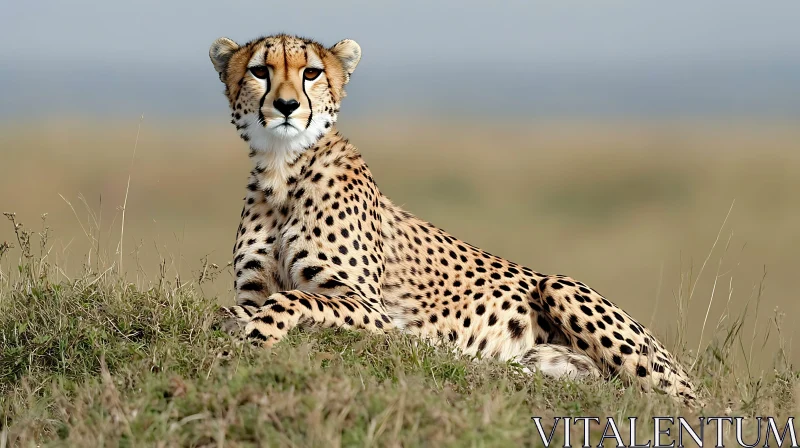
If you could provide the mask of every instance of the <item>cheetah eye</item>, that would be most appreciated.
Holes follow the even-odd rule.
[[[269,71],[268,66],[254,66],[249,68],[249,70],[255,77],[260,79],[264,79],[269,75]]]
[[[303,75],[306,80],[313,80],[317,78],[320,74],[322,71],[321,69],[313,68],[306,68],[304,71]]]

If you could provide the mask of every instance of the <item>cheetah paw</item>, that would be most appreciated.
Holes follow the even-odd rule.
[[[245,327],[249,319],[247,319],[242,315],[227,307],[220,307],[216,313],[219,320],[218,328],[228,334],[233,336],[238,335],[242,335]]]

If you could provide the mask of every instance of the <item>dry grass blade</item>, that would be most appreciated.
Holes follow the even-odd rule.
[[[131,157],[130,168],[126,186],[124,201],[122,207],[122,213],[120,233],[120,237],[117,251],[119,255],[119,268],[121,272],[123,268],[123,245],[125,221],[125,214],[126,212],[132,172],[134,162],[138,145],[139,137],[144,116],[142,113],[138,127],[132,156]]]

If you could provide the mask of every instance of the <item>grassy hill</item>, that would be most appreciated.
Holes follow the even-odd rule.
[[[384,336],[348,331],[294,331],[271,351],[240,344],[214,327],[216,298],[203,293],[203,286],[221,272],[216,265],[200,265],[191,279],[162,274],[146,285],[130,284],[120,273],[114,252],[99,250],[86,254],[81,274],[70,277],[50,259],[47,226],[34,233],[10,218],[15,238],[0,248],[0,309],[0,446],[294,446],[539,446],[542,442],[530,417],[581,416],[615,417],[621,423],[629,416],[772,416],[784,419],[798,410],[798,375],[787,368],[781,345],[755,348],[777,352],[775,369],[764,374],[732,362],[734,352],[747,352],[754,341],[740,330],[745,316],[730,316],[729,326],[717,328],[711,341],[697,357],[677,347],[681,357],[692,369],[708,405],[697,414],[658,394],[644,394],[614,381],[577,383],[521,374],[516,366],[489,360],[467,359],[400,334]],[[639,429],[646,441],[653,428],[647,423]],[[754,426],[746,426],[746,440],[754,440]],[[591,431],[596,441],[604,428],[594,427]],[[574,428],[573,440],[580,440],[581,428]],[[783,329],[779,315],[773,330]]]

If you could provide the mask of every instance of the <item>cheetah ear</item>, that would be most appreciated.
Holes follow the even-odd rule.
[[[341,61],[342,65],[348,76],[353,73],[361,58],[361,49],[358,43],[349,39],[345,39],[332,46],[329,50]]]
[[[239,45],[235,42],[225,37],[221,37],[213,42],[209,51],[209,56],[217,72],[222,76],[227,67],[228,62],[235,51],[239,49]]]

